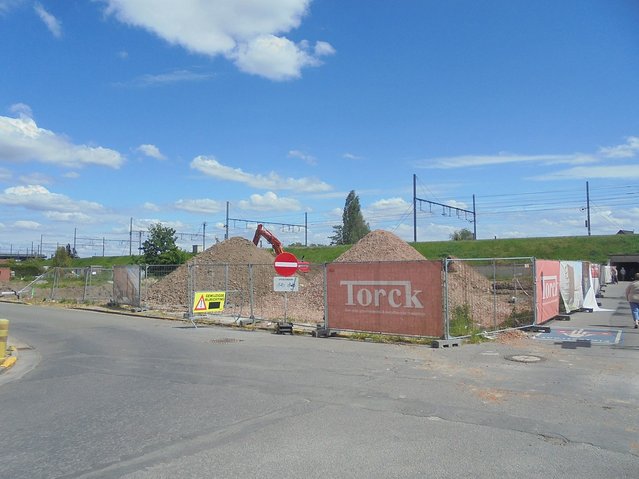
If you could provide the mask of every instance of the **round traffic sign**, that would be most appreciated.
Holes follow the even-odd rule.
[[[284,276],[292,276],[297,271],[298,267],[298,261],[296,257],[292,253],[284,252],[277,255],[274,262],[274,266],[275,270],[279,275]]]

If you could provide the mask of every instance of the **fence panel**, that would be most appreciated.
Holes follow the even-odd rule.
[[[188,311],[188,278],[187,265],[145,265],[141,275],[140,288],[140,299],[141,307],[145,309],[158,310],[169,312],[178,312],[183,313]]]
[[[226,295],[225,311],[217,313],[206,312],[206,315],[232,316],[238,319],[243,318],[247,320],[287,321],[314,325],[323,322],[324,314],[323,265],[309,265],[308,270],[294,275],[298,282],[298,291],[280,292],[274,290],[274,280],[277,276],[272,264],[218,264],[197,262],[188,265],[187,282],[188,297],[192,298],[186,309],[193,315],[195,292],[205,292],[224,291]]]
[[[89,266],[84,270],[85,278],[85,282],[84,295],[81,302],[88,303],[107,303],[113,300],[113,268],[109,267],[105,268],[97,266]]]
[[[338,329],[379,333],[420,336],[439,337],[443,336],[441,261],[403,261],[399,262],[356,263],[331,263],[327,268],[327,326],[331,329]]]
[[[535,320],[534,258],[461,259],[453,258],[444,260],[444,312],[446,320],[446,337],[465,337],[483,331],[494,331],[533,325]]]
[[[137,307],[141,307],[141,283],[143,275],[143,268],[139,265],[128,265],[124,266],[113,266],[113,301],[118,304],[125,304]]]

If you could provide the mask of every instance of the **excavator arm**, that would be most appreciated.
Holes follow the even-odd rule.
[[[253,243],[257,246],[259,242],[260,238],[266,239],[272,247],[274,251],[277,255],[284,252],[282,244],[278,238],[273,235],[270,231],[264,228],[262,224],[258,224],[253,240]]]

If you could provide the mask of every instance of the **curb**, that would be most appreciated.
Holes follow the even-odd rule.
[[[9,349],[10,356],[5,357],[1,363],[0,364],[0,372],[2,372],[10,368],[16,363],[17,359],[18,358],[14,355],[16,352],[16,350],[12,345]]]

